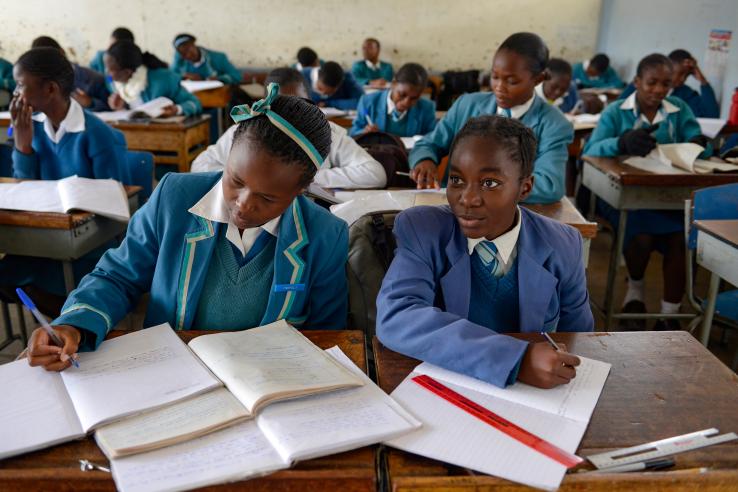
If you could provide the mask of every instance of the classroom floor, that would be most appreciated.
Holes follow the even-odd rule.
[[[588,282],[591,296],[601,302],[604,295],[607,268],[611,241],[611,236],[607,230],[600,230],[597,237],[592,241],[588,272]],[[727,330],[724,344],[721,340],[723,329],[720,325],[715,325],[712,330],[709,348],[721,361],[730,366],[738,348],[738,331],[732,330]],[[649,312],[657,312],[660,307],[661,291],[661,256],[655,253],[652,257],[646,273],[646,281],[647,295],[646,304]],[[130,329],[136,326],[141,326],[145,312],[145,305],[141,303],[133,314],[119,324],[118,329]],[[616,306],[620,306],[625,290],[625,266],[620,266],[618,274],[615,293],[616,299]],[[16,342],[0,352],[0,364],[14,359],[23,348],[20,342]],[[698,269],[696,287],[697,296],[704,296],[707,290],[709,276],[706,271]],[[604,321],[601,317],[595,316],[596,330],[601,331],[604,327]],[[32,323],[30,315],[26,312],[26,325],[29,330],[36,325]],[[14,326],[18,326],[15,310],[11,306],[11,317]],[[693,312],[691,308],[684,303],[683,312]],[[654,322],[649,322],[649,329]]]

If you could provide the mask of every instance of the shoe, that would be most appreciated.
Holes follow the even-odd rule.
[[[654,331],[681,331],[682,329],[681,323],[676,319],[658,319],[655,324],[653,328]]]
[[[645,331],[646,327],[646,319],[621,319],[619,322],[619,331]],[[643,314],[647,313],[646,306],[642,301],[636,300],[631,300],[623,306],[621,312],[623,313],[636,314],[634,313]]]

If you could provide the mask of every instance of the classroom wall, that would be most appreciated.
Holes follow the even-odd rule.
[[[600,0],[393,0],[319,0],[312,2],[301,0],[278,0],[270,2],[250,0],[128,0],[120,2],[81,0],[50,1],[46,0],[0,0],[3,28],[0,38],[0,56],[13,61],[28,47],[35,36],[45,34],[55,37],[77,61],[87,62],[97,49],[107,48],[110,30],[120,25],[131,28],[141,46],[167,60],[173,56],[172,39],[180,31],[191,32],[200,38],[202,45],[227,52],[237,66],[273,67],[292,63],[298,47],[309,44],[325,59],[333,59],[347,66],[360,56],[360,44],[365,36],[376,36],[383,44],[382,58],[397,63],[416,61],[434,70],[488,68],[495,49],[509,33],[524,30],[535,31],[543,36],[554,54],[577,60],[592,53],[596,42]]]
[[[614,67],[625,80],[631,80],[640,59],[649,53],[660,52],[666,54],[677,48],[683,48],[691,52],[702,66],[707,47],[709,32],[713,29],[725,29],[733,31],[725,78],[722,85],[713,87],[721,103],[721,116],[727,117],[734,88],[738,85],[738,0],[603,0],[602,5],[597,50],[608,54]],[[698,85],[691,77],[689,84],[697,89]]]

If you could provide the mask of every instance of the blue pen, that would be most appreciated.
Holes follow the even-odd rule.
[[[7,135],[9,138],[13,136],[13,128],[12,124],[8,127],[7,131]]]
[[[44,330],[46,331],[53,343],[59,347],[64,347],[64,343],[58,336],[37,308],[33,302],[21,288],[16,288],[16,292],[23,303],[31,312],[41,325]],[[69,355],[72,364],[77,368],[79,368],[79,362]]]

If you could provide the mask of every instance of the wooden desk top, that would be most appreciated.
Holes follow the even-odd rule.
[[[738,248],[738,220],[699,220],[695,222],[695,226],[700,230],[717,238],[726,243]]]
[[[125,121],[109,122],[108,124],[120,130],[134,130],[159,131],[186,130],[202,124],[209,123],[210,115],[204,114],[187,117],[183,122],[174,122],[162,123],[150,121]]]
[[[193,93],[199,100],[204,108],[224,108],[229,105],[231,97],[231,87],[227,85],[207,90],[199,91]]]
[[[581,456],[634,445],[716,426],[722,433],[738,430],[738,377],[687,332],[612,332],[608,333],[555,333],[552,338],[566,344],[570,352],[611,363],[611,372],[577,453]],[[735,490],[738,483],[738,442],[727,443],[676,455],[676,468],[666,472],[589,475],[574,473],[567,475],[560,491],[602,490],[623,492],[633,490],[663,491],[672,490]],[[391,449],[388,461],[393,490],[453,490],[488,490],[487,487],[508,491],[528,489],[497,478],[482,475],[436,461]],[[389,394],[419,362],[386,349],[375,337],[373,342],[379,386]],[[516,338],[541,340],[538,334],[513,334]],[[710,467],[707,473],[693,473],[687,470],[701,467]]]
[[[0,225],[6,225],[52,229],[58,229],[71,230],[91,220],[96,214],[89,212],[74,212],[68,213],[40,212],[9,210],[0,209]],[[140,192],[142,188],[139,186],[124,186],[124,187],[129,198]],[[0,177],[0,183],[18,182],[19,180],[12,178],[4,178]]]
[[[110,473],[80,471],[78,459],[86,459],[99,464],[108,462],[91,437],[83,440],[60,445],[21,456],[0,461],[0,490],[7,492],[20,492],[58,490],[71,491],[113,491],[115,487]],[[290,491],[339,490],[353,492],[376,490],[375,458],[376,447],[366,447],[353,451],[301,462],[289,469],[245,482],[219,485],[217,490],[242,490],[247,487],[249,491]],[[304,334],[321,348],[329,348],[337,344],[361,369],[366,369],[366,357],[363,333],[357,330],[331,331],[305,330]],[[213,332],[185,332],[177,332],[186,341],[200,335]],[[111,336],[125,334],[122,332],[112,332]]]
[[[584,217],[568,198],[564,197],[558,202],[550,204],[522,204],[523,207],[557,221],[571,226],[579,230],[583,238],[594,238],[597,234],[597,223],[587,221]]]
[[[597,157],[584,155],[582,159],[597,169],[606,174],[614,181],[623,185],[642,186],[675,187],[682,186],[706,187],[738,182],[738,174],[721,173],[707,174],[656,174],[627,165],[621,162],[628,157]]]

